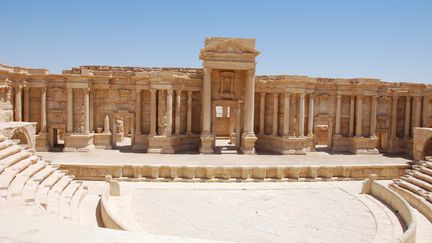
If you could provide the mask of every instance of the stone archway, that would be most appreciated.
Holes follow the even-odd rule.
[[[31,138],[28,131],[24,127],[20,127],[15,129],[11,132],[11,140],[15,140],[19,141],[19,144],[22,145],[27,145],[29,149],[35,147],[33,146]]]

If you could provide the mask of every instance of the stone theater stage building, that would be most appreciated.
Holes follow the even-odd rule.
[[[158,68],[91,66],[82,66],[65,71],[61,74],[49,74],[48,70],[13,67],[0,64],[0,75],[1,121],[36,122],[36,147],[38,151],[86,151],[94,148],[115,149],[126,149],[151,153],[173,153],[195,151],[208,154],[218,152],[215,141],[220,138],[228,139],[233,150],[242,153],[268,152],[280,154],[304,154],[309,151],[322,150],[362,154],[389,153],[412,153],[414,127],[432,127],[432,86],[425,84],[383,82],[378,79],[365,78],[347,79],[281,75],[275,76],[255,76],[256,58],[260,53],[255,47],[255,39],[221,38],[211,38],[205,39],[205,45],[199,55],[203,68]]]

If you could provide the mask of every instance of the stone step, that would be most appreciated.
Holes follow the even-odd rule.
[[[55,184],[49,192],[48,194],[47,203],[47,209],[49,216],[54,217],[52,218],[57,218],[59,209],[59,201],[61,193],[62,193],[69,184],[73,181],[73,177],[71,176],[64,176]]]
[[[17,174],[15,178],[10,185],[8,192],[8,198],[11,198],[16,197],[21,195],[23,189],[25,184],[29,178],[42,169],[46,166],[46,163],[42,161],[37,161],[36,163],[31,165],[21,172],[21,173]]]
[[[42,182],[38,187],[36,198],[36,202],[46,207],[48,196],[48,194],[52,187],[62,178],[67,174],[65,172],[60,170],[56,170],[44,180]]]
[[[427,168],[423,166],[413,166],[413,167],[415,170],[428,175],[431,176],[432,176],[432,169]]]
[[[88,193],[88,187],[86,186],[81,185],[80,187],[73,196],[72,198],[71,205],[71,213],[70,218],[72,221],[79,222],[80,210],[82,203],[87,195]],[[64,215],[67,216],[69,215]]]
[[[72,181],[64,190],[61,194],[60,196],[59,203],[59,209],[58,213],[61,218],[66,219],[71,219],[72,214],[72,210],[71,206],[73,195],[75,194],[82,184],[82,182],[80,181]]]
[[[432,169],[432,162],[428,161],[424,161],[420,163],[422,164],[421,165],[427,168]]]
[[[418,179],[420,179],[426,182],[431,184],[432,186],[432,176],[429,175],[421,172],[419,171],[413,170],[415,171],[411,171],[409,174]]]
[[[420,179],[418,179],[410,175],[406,175],[402,177],[401,178],[401,179],[413,184],[419,187],[428,192],[431,192],[432,190],[432,184],[428,184],[430,183],[424,181]]]
[[[403,180],[396,180],[395,183],[399,186],[410,191],[419,195],[425,198],[428,196],[428,192],[421,188],[413,184]]]
[[[432,156],[425,156],[425,160],[432,162]]]
[[[0,151],[0,163],[1,161],[1,160],[21,151],[23,149],[18,145],[13,145],[1,150]]]
[[[57,170],[57,167],[51,166],[49,165],[44,168],[32,176],[26,183],[23,190],[22,195],[23,198],[25,202],[34,202],[36,198],[37,194],[37,190],[41,182],[46,178],[52,173]]]
[[[31,152],[27,151],[23,150],[25,151],[21,151],[1,160],[0,165],[0,172],[2,172],[7,168],[18,162],[27,158],[31,156],[32,154]]]
[[[0,142],[0,150],[2,150],[6,148],[11,146],[16,145],[16,143],[12,141],[8,140]]]
[[[2,142],[6,140],[6,137],[4,135],[0,135],[0,142]]]
[[[28,158],[18,162],[12,166],[7,168],[4,172],[0,174],[0,190],[7,190],[10,184],[15,177],[16,175],[29,166],[37,161],[39,159],[35,156],[31,156]]]

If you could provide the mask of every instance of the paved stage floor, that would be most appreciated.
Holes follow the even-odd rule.
[[[253,155],[231,154],[213,154],[209,155],[199,154],[153,154],[141,153],[121,152],[117,150],[97,150],[99,149],[88,152],[38,152],[37,154],[42,155],[44,159],[50,160],[56,164],[73,164],[118,165],[185,165],[206,166],[210,165],[221,166],[279,166],[302,165],[396,165],[405,164],[411,161],[405,158],[381,155],[363,155],[341,154],[332,154],[325,152],[311,152],[304,155],[263,155],[259,154]]]
[[[121,182],[122,193],[130,194],[133,215],[143,229],[149,233],[156,234],[197,238],[202,239],[241,242],[348,242],[387,242],[391,242],[402,234],[403,227],[398,220],[397,216],[386,206],[369,195],[359,194],[361,187],[361,182],[323,182],[307,183],[303,182],[285,183],[149,183]]]

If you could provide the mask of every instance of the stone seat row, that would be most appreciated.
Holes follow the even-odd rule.
[[[0,135],[0,205],[7,205],[16,208],[28,209],[35,214],[42,215],[53,218],[59,218],[77,222],[79,221],[80,209],[89,189],[80,181],[74,180],[73,176],[67,175],[67,171],[59,170],[58,166],[52,165],[48,162],[35,155],[33,151],[21,146],[14,141],[8,140],[4,137]]]

